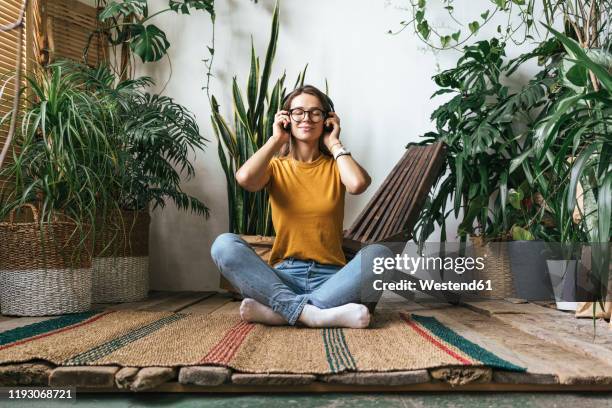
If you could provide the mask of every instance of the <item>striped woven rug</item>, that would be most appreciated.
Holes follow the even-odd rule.
[[[485,366],[516,371],[524,370],[457,334],[434,318],[405,313],[375,314],[371,327],[365,330],[332,328],[318,329],[287,327],[271,327],[243,322],[236,313],[206,315],[122,310],[122,311],[90,312],[63,316],[0,333],[0,363],[23,362],[33,359],[43,359],[59,365],[112,365],[142,367],[155,366],[217,365],[230,367],[239,371],[255,373],[311,373],[322,374],[349,371],[371,371],[378,372],[464,365]]]

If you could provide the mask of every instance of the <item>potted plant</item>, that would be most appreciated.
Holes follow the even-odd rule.
[[[564,59],[560,75],[565,91],[562,98],[548,110],[536,127],[533,146],[527,151],[530,162],[541,168],[548,167],[561,179],[555,184],[539,181],[540,188],[552,191],[564,185],[563,193],[555,202],[559,203],[557,211],[561,225],[570,225],[562,229],[561,242],[588,243],[591,249],[591,270],[595,285],[599,288],[597,297],[600,302],[607,298],[610,255],[610,225],[612,201],[612,146],[607,128],[611,123],[612,75],[608,72],[612,66],[612,56],[602,50],[586,50],[568,36],[548,28],[565,48],[567,55]],[[583,206],[576,206],[577,198],[583,202]],[[577,195],[579,184],[583,193]]]
[[[475,121],[480,124],[514,121],[518,128],[510,134],[502,148],[492,145],[493,154],[511,148],[512,155],[499,158],[508,169],[500,174],[479,170],[476,152],[462,147],[470,147],[460,132],[466,106],[463,102],[469,102],[473,90],[460,81],[453,82],[439,93],[464,91],[464,99],[457,96],[433,113],[447,126],[433,133],[434,139],[443,138],[448,140],[457,153],[449,158],[449,173],[429,201],[415,235],[416,240],[421,243],[430,235],[436,222],[442,228],[442,240],[446,240],[445,219],[451,213],[444,208],[449,199],[453,200],[455,216],[463,209],[464,215],[460,230],[461,238],[477,230],[481,237],[537,238],[559,243],[568,255],[575,256],[572,244],[587,242],[591,268],[600,288],[599,299],[606,298],[610,256],[611,158],[609,141],[610,111],[610,69],[609,36],[604,27],[612,10],[607,2],[593,1],[586,5],[582,2],[542,2],[543,17],[548,25],[534,50],[520,56],[501,68],[508,77],[528,60],[536,58],[543,69],[518,92],[512,94],[502,87],[496,95],[485,95],[493,106]],[[534,22],[540,20],[531,4],[523,5],[518,2],[496,2],[494,8],[481,14],[481,19],[466,24],[468,32],[462,27],[437,29],[431,26],[428,19],[431,6],[426,0],[412,5],[413,18],[401,23],[404,27],[412,26],[418,38],[432,48],[446,49],[472,43],[473,37],[483,25],[492,24],[493,16],[499,12],[508,16],[507,23],[497,27],[499,42],[511,40],[520,44],[533,39],[532,33],[540,35]],[[520,226],[509,223],[508,186],[519,187],[524,180],[528,183],[530,194],[538,194],[546,206],[544,217]],[[483,76],[465,64],[466,77],[477,86],[483,83]],[[574,7],[583,10],[587,7],[602,18],[585,18],[585,13],[574,13]],[[454,7],[445,1],[443,6],[453,20],[460,24],[453,15]],[[464,48],[463,61],[467,59],[477,43]],[[481,54],[471,66],[486,65],[487,61]],[[561,22],[565,32],[560,33],[549,27]],[[486,192],[488,182],[494,194],[476,195],[480,191]],[[576,195],[578,184],[585,184],[583,193]],[[471,177],[476,170],[480,171],[481,179]],[[541,223],[551,222],[551,228],[541,228]],[[576,200],[583,201],[585,205],[577,207]],[[478,139],[476,132],[467,138]],[[468,188],[460,188],[468,179]],[[467,149],[467,159],[460,154]]]
[[[148,295],[148,257],[149,209],[163,208],[169,199],[180,210],[189,210],[198,215],[209,216],[209,209],[199,199],[184,192],[180,186],[182,174],[188,179],[195,175],[195,170],[188,156],[198,150],[203,149],[207,140],[201,135],[194,116],[182,106],[169,97],[148,93],[147,88],[153,85],[153,81],[147,77],[118,81],[112,70],[105,66],[93,68],[79,65],[74,68],[86,88],[104,96],[114,114],[110,132],[118,147],[119,169],[116,174],[118,182],[113,191],[114,207],[104,209],[98,214],[104,226],[98,235],[94,261],[94,299],[98,302],[124,302],[141,300]]]
[[[117,150],[110,135],[113,115],[105,98],[84,88],[72,72],[59,65],[37,67],[26,77],[27,85],[23,93],[25,109],[21,113],[12,152],[13,161],[1,169],[3,179],[12,178],[16,181],[0,196],[0,271],[2,312],[6,314],[27,315],[47,315],[80,312],[90,308],[92,275],[91,271],[92,237],[98,228],[95,215],[99,208],[112,206],[114,200],[113,193],[119,187]],[[31,209],[33,219],[27,218],[22,208]]]
[[[487,256],[487,263],[482,278],[493,279],[495,291],[481,294],[496,297],[513,297],[514,291],[509,259],[506,246],[496,243],[490,245],[490,241],[507,241],[510,226],[505,211],[508,198],[508,186],[521,185],[528,175],[519,169],[511,174],[508,170],[512,159],[520,155],[523,147],[512,126],[513,119],[534,105],[546,91],[547,76],[543,75],[528,89],[513,94],[500,80],[504,67],[505,44],[493,39],[468,46],[456,66],[433,77],[434,81],[442,88],[432,95],[451,94],[451,98],[432,113],[431,118],[436,126],[436,131],[425,134],[424,144],[442,141],[448,146],[447,163],[447,173],[432,196],[427,201],[424,212],[416,226],[415,239],[421,246],[434,229],[435,223],[441,227],[441,240],[446,241],[446,219],[452,212],[457,218],[463,211],[463,217],[458,232],[461,242],[466,242],[468,235],[478,256]],[[447,210],[449,201],[453,207]]]

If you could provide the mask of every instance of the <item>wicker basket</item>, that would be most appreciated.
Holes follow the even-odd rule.
[[[93,303],[111,303],[139,301],[147,298],[149,289],[149,267],[148,246],[150,217],[147,211],[123,211],[114,212],[102,222],[102,227],[96,237],[95,251],[93,262]]]
[[[492,284],[492,291],[485,290],[476,292],[479,297],[490,298],[512,298],[516,296],[513,277],[511,269],[510,258],[506,246],[501,242],[488,243],[480,236],[470,236],[473,245],[475,257],[483,257],[485,266],[483,270],[475,270],[475,279],[491,280]]]
[[[15,222],[15,209],[10,213],[8,222],[0,222],[0,304],[2,315],[39,316],[75,313],[89,310],[91,306],[92,277],[91,272],[91,255],[87,252],[89,240],[84,244],[80,243],[81,239],[74,222],[55,220],[44,224],[41,231],[38,211],[34,205],[25,204],[32,211],[33,221],[22,220]]]

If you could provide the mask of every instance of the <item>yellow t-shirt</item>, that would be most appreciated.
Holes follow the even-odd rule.
[[[272,266],[286,258],[293,257],[304,260],[313,260],[321,264],[346,265],[346,260],[342,249],[345,187],[341,181],[339,172],[334,159],[322,154],[311,163],[297,161],[289,157],[273,157],[269,163],[270,181],[267,186],[271,203],[272,219],[276,234],[269,261]]]

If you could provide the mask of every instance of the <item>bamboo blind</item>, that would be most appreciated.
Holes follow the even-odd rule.
[[[16,27],[8,31],[0,31],[0,118],[5,118],[0,125],[0,152],[6,144],[10,122],[10,115],[13,108],[13,103],[15,96],[14,78],[18,63],[19,47],[20,37],[22,38],[21,61],[21,65],[22,74],[26,72],[27,68],[28,50],[28,20],[26,18],[22,27]],[[1,0],[2,5],[0,8],[0,25],[5,26],[13,26],[20,18],[23,5],[23,0]],[[0,195],[8,186],[14,180],[10,179],[0,179]],[[9,148],[3,167],[12,162],[12,152]]]
[[[51,61],[65,58],[87,63],[88,65],[95,66],[105,59],[105,53],[106,42],[102,40],[102,36],[94,33],[97,28],[97,9],[76,0],[47,0],[44,11],[46,24],[45,28],[49,57]],[[91,35],[92,36],[86,56],[83,54]]]
[[[6,32],[0,32],[0,89],[4,89],[0,96],[0,118],[10,113],[15,95],[14,81],[10,79],[17,67],[18,47],[20,36],[23,38],[21,58],[22,62],[21,74],[22,78],[32,70],[33,65],[38,64],[44,65],[54,60],[66,58],[95,65],[106,59],[106,48],[108,43],[95,33],[97,27],[97,9],[76,0],[28,0],[23,29],[16,28]],[[19,18],[24,0],[0,0],[0,25],[7,26],[15,23]],[[10,120],[5,120],[0,126],[0,152],[4,146],[7,138]],[[13,180],[0,178],[0,198],[3,191],[8,191]],[[10,148],[3,167],[12,162],[12,150]],[[84,59],[84,50],[89,41],[89,46],[86,59]],[[22,79],[22,88],[25,81]]]

